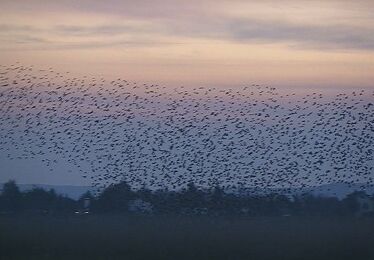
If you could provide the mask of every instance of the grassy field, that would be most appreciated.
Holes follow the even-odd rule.
[[[62,218],[40,217],[9,217],[0,217],[0,259],[135,259],[290,259],[309,259],[313,260],[324,259],[345,259],[370,260],[374,259],[374,219],[320,218],[292,218],[294,217],[232,219],[200,217],[155,217],[91,216]]]

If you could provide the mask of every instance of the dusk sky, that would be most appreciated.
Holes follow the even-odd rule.
[[[316,88],[374,88],[374,1],[277,1],[273,0],[257,1],[234,1],[192,0],[188,1],[154,0],[124,1],[110,0],[106,1],[84,0],[80,1],[66,0],[53,1],[31,0],[1,0],[0,5],[0,57],[2,64],[10,64],[17,60],[23,64],[44,67],[52,67],[62,71],[125,78],[136,81],[158,83],[168,86],[239,86],[255,83],[277,87]]]

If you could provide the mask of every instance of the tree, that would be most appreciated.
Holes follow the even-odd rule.
[[[180,195],[180,202],[182,207],[186,207],[191,209],[200,207],[204,205],[204,193],[198,189],[194,183],[192,182],[191,182],[187,184],[187,189],[183,192]]]
[[[1,196],[1,206],[2,210],[8,211],[15,212],[20,210],[22,206],[22,195],[19,189],[14,180],[9,181],[3,185],[3,188]]]
[[[128,212],[128,202],[135,197],[134,193],[129,185],[125,181],[117,184],[112,185],[107,188],[101,193],[93,206],[93,210],[98,212],[107,213],[111,212],[114,213]]]
[[[343,204],[344,210],[346,214],[352,215],[359,211],[359,206],[358,199],[361,197],[367,197],[368,195],[363,191],[356,191],[352,193],[347,195],[345,199],[344,198],[342,202]]]
[[[218,185],[216,185],[213,190],[211,194],[210,203],[210,208],[216,212],[221,211],[223,210],[225,203],[225,199],[224,194],[225,196],[224,190]]]

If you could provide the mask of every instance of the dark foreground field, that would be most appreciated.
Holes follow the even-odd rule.
[[[0,217],[0,259],[153,259],[299,259],[309,259],[313,260],[324,259],[367,259],[374,260],[374,219],[354,219],[340,218],[334,219],[282,217],[276,218],[258,218],[236,219],[185,217],[109,217],[91,216],[62,218],[54,217],[8,217]]]

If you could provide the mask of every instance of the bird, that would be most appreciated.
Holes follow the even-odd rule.
[[[374,169],[374,118],[373,91],[359,90],[352,92],[337,90],[333,94],[320,92],[286,92],[273,87],[251,84],[235,88],[203,87],[166,87],[155,84],[136,83],[128,79],[108,79],[101,77],[75,77],[69,72],[59,72],[53,68],[43,69],[17,63],[0,67],[0,152],[10,160],[36,159],[41,161],[53,172],[59,162],[69,166],[72,172],[90,180],[93,186],[99,190],[124,180],[135,189],[145,187],[155,190],[167,188],[175,190],[184,188],[192,180],[204,188],[213,187],[217,182],[233,192],[243,191],[256,193],[260,191],[287,193],[296,191],[303,192],[311,187],[332,183],[361,183],[363,188],[373,185]]]

